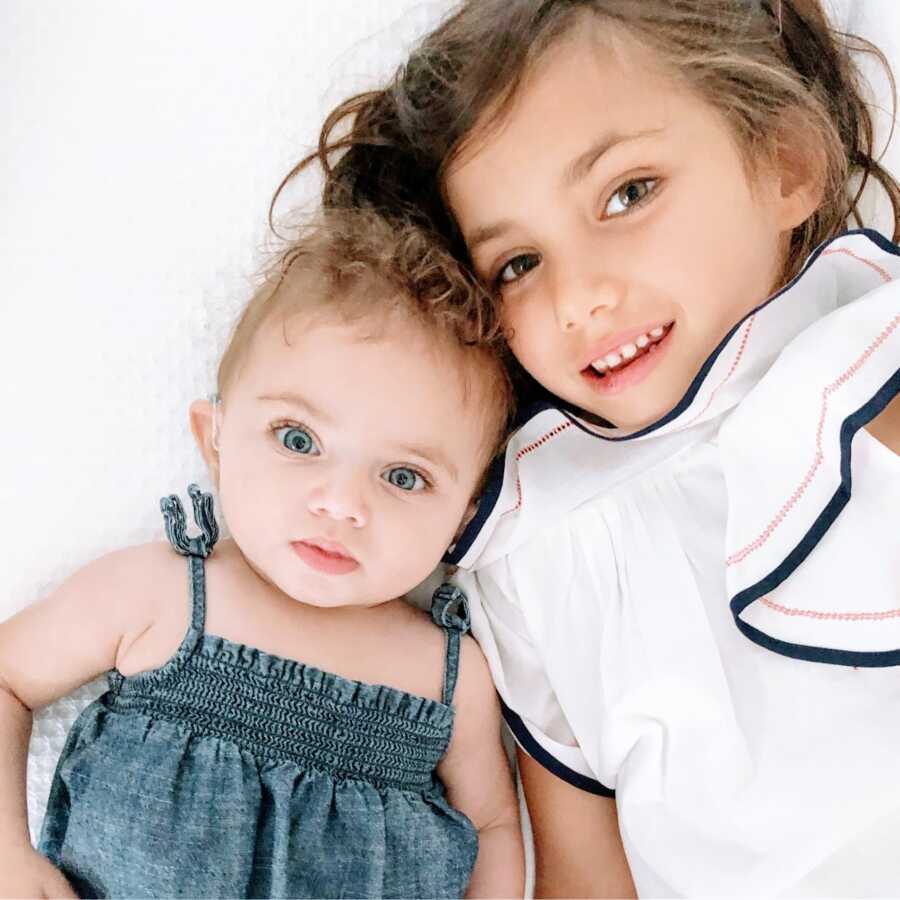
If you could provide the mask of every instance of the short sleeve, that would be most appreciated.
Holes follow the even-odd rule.
[[[558,700],[543,664],[540,649],[532,638],[517,599],[508,559],[504,558],[474,573],[459,571],[453,579],[465,592],[469,600],[473,633],[487,660],[500,698],[504,718],[518,745],[534,759],[558,777],[580,789],[603,796],[614,796],[614,791],[597,780],[580,748]]]

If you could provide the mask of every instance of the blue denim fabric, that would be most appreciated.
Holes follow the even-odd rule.
[[[83,711],[70,732],[55,773],[39,848],[86,897],[462,897],[477,856],[478,834],[466,816],[449,805],[434,769],[447,748],[453,724],[452,695],[457,673],[460,634],[468,628],[464,599],[448,585],[436,592],[432,617],[448,634],[443,703],[387,687],[356,682],[204,632],[205,604],[204,562],[217,536],[209,498],[190,486],[201,537],[188,539],[178,498],[163,500],[168,534],[175,548],[188,556],[193,608],[191,625],[177,653],[159,669],[126,678],[114,669],[108,675],[109,691]]]

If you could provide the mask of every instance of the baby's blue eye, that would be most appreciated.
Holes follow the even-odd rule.
[[[416,471],[408,467],[395,467],[386,471],[381,477],[395,487],[405,491],[419,491],[424,489],[427,485],[424,478]]]
[[[320,452],[311,434],[304,428],[297,426],[285,426],[275,430],[276,437],[285,448],[295,453],[304,455],[317,456]]]

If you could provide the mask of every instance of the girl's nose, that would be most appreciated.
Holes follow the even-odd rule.
[[[362,485],[350,478],[340,479],[334,478],[315,487],[308,496],[308,509],[315,516],[340,521],[349,522],[354,528],[362,528],[368,523],[369,513]]]
[[[593,268],[586,271],[574,271],[563,277],[559,278],[554,286],[554,313],[559,331],[570,332],[587,325],[592,318],[605,312],[610,312],[617,308],[626,296],[624,282],[611,274]]]

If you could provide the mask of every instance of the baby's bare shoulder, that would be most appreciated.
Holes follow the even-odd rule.
[[[81,571],[85,578],[85,587],[90,587],[95,581],[98,592],[106,593],[106,601],[127,610],[142,618],[147,614],[153,616],[170,602],[173,589],[179,589],[182,595],[188,590],[188,560],[175,552],[167,542],[155,541],[119,549],[102,557]]]
[[[106,554],[83,566],[49,594],[0,625],[0,655],[8,664],[0,674],[0,683],[5,683],[30,709],[38,708],[115,665],[121,648],[152,627],[159,617],[163,604],[161,599],[175,583],[177,566],[171,558],[176,556],[161,543],[129,547]],[[186,581],[182,560],[182,581]]]
[[[393,601],[393,608],[390,627],[397,636],[403,635],[401,639],[413,642],[412,646],[419,648],[420,654],[428,657],[428,663],[442,665],[446,640],[444,630],[436,625],[428,612],[403,600]]]

